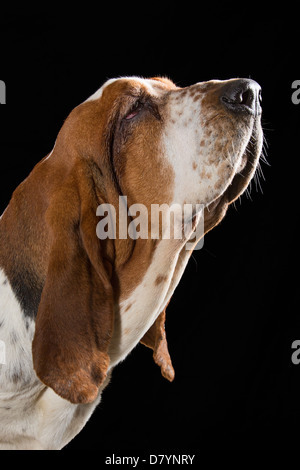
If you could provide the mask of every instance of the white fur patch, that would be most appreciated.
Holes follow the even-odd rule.
[[[35,380],[32,363],[31,344],[34,333],[34,322],[30,319],[25,319],[20,306],[3,271],[0,268],[0,340],[5,344],[6,362],[0,369],[0,383],[6,385],[6,391],[10,390],[14,391],[21,387],[26,383],[29,383]]]

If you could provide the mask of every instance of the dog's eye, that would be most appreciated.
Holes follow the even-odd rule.
[[[131,108],[129,112],[126,114],[125,119],[126,120],[130,120],[137,116],[142,109],[144,105],[140,100],[137,100]]]

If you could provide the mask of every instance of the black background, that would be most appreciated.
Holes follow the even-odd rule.
[[[152,76],[165,74],[181,87],[214,78],[251,77],[259,82],[263,91],[263,125],[268,146],[267,156],[270,166],[262,163],[265,181],[261,180],[262,192],[252,183],[251,200],[244,195],[241,202],[230,208],[224,222],[205,237],[204,248],[193,255],[167,311],[167,331],[169,347],[176,373],[175,381],[171,384],[161,377],[159,368],[153,363],[150,350],[140,345],[114,371],[111,382],[103,394],[101,403],[84,429],[65,449],[70,450],[101,450],[104,454],[115,453],[166,451],[186,453],[190,450],[199,453],[205,449],[271,449],[299,447],[300,391],[300,367],[291,362],[291,343],[300,337],[298,276],[299,264],[298,251],[299,129],[300,107],[291,103],[292,81],[299,79],[298,38],[298,12],[287,4],[274,3],[271,10],[263,10],[251,3],[175,4],[171,7],[146,3],[115,4],[105,8],[100,4],[90,8],[74,4],[64,12],[50,4],[47,11],[19,11],[3,15],[0,20],[1,33],[0,78],[6,82],[8,103],[0,108],[0,213],[5,208],[15,187],[24,179],[39,160],[52,150],[59,129],[70,111],[99,88],[106,79],[126,75]]]

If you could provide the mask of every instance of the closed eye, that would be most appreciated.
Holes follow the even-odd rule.
[[[124,119],[126,120],[130,120],[134,118],[134,117],[138,115],[143,108],[144,107],[144,103],[139,100],[137,100],[126,115],[125,115]]]

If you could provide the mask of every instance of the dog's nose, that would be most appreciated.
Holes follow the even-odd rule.
[[[220,99],[226,108],[236,113],[241,112],[247,112],[254,115],[259,115],[262,111],[260,104],[261,100],[261,88],[259,84],[253,80],[249,79],[236,79],[234,80],[230,80],[228,84],[224,85],[222,89]]]

